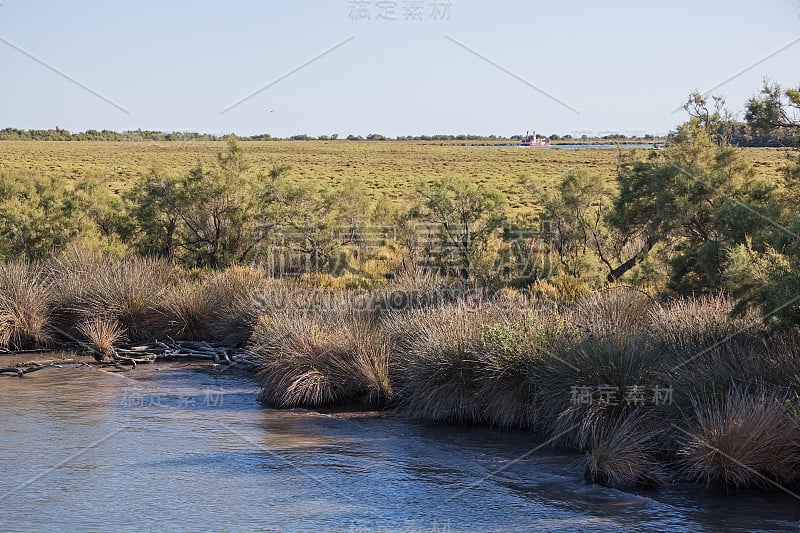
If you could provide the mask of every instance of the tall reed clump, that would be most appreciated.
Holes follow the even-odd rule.
[[[270,279],[264,270],[248,267],[234,266],[224,271],[211,274],[202,286],[205,300],[214,303],[218,309],[209,316],[208,332],[211,338],[231,346],[244,346],[250,338],[261,314],[284,306],[288,298],[285,284],[277,280]]]
[[[80,312],[79,299],[102,267],[103,261],[101,255],[74,248],[63,255],[51,258],[47,263],[46,267],[51,276],[53,296],[55,300],[53,319],[65,342],[78,342],[74,334],[78,325],[87,318]]]
[[[15,260],[0,264],[0,347],[10,350],[19,350],[47,346],[54,338],[54,331],[52,321],[52,314],[54,303],[51,278],[41,265],[21,260]]]
[[[88,319],[101,318],[118,321],[132,341],[151,340],[164,333],[164,319],[162,309],[169,288],[179,280],[179,273],[165,261],[137,258],[116,260],[112,259],[76,260],[72,258],[56,265],[62,305],[69,311],[68,318],[74,327]],[[72,268],[77,261],[81,268]]]
[[[486,323],[481,326],[476,351],[480,368],[480,374],[476,395],[483,404],[482,417],[488,423],[502,427],[525,428],[534,427],[540,419],[540,402],[530,384],[530,376],[535,373],[536,368],[546,363],[554,344],[569,336],[569,325],[556,315],[546,310],[536,310],[528,308],[502,308]]]
[[[371,314],[349,308],[343,305],[311,312],[307,309],[296,307],[269,312],[260,317],[253,333],[249,348],[262,362],[261,372],[262,392],[259,399],[268,406],[284,408],[299,407],[316,407],[351,402],[361,402],[367,405],[381,405],[391,398],[392,392],[389,380],[389,348]]]
[[[684,442],[679,452],[682,472],[687,478],[727,488],[764,487],[775,484],[786,484],[797,480],[800,476],[800,427],[797,419],[792,416],[792,404],[786,401],[786,393],[762,386],[750,388],[735,386],[722,396],[707,396],[695,398],[693,417],[688,430],[682,435]]]
[[[384,327],[392,342],[395,353],[395,377],[397,396],[403,411],[421,419],[462,422],[483,422],[505,427],[532,427],[539,417],[537,400],[533,394],[529,377],[536,367],[546,363],[553,344],[570,335],[568,326],[553,313],[531,308],[516,308],[488,303],[474,309],[462,303],[404,313],[396,312],[387,316]]]
[[[566,312],[581,331],[583,337],[606,338],[617,336],[627,336],[643,331],[647,322],[648,311],[654,306],[655,302],[647,295],[637,289],[624,286],[612,286],[604,290],[593,292],[578,299]]]
[[[408,312],[395,312],[386,318],[385,325],[395,351],[396,369],[394,373],[397,393],[401,408],[412,416],[425,420],[467,422],[483,421],[484,399],[478,395],[481,366],[478,350],[481,328],[489,322],[490,312],[484,309],[476,311],[457,304]]]
[[[594,426],[588,439],[584,456],[585,479],[590,482],[608,486],[624,486],[634,483],[643,488],[652,488],[667,480],[668,476],[664,465],[658,461],[660,435],[667,429],[655,426],[641,408],[627,413],[607,418]]]
[[[670,384],[664,380],[663,366],[665,359],[662,352],[648,343],[642,334],[630,334],[626,336],[584,337],[565,349],[555,351],[548,365],[539,368],[536,374],[531,376],[532,386],[541,400],[542,424],[556,442],[584,449],[597,427],[616,417],[621,417],[637,407],[646,406],[647,412],[653,414],[654,424],[671,410],[664,402],[653,400],[654,389],[668,389]]]
[[[755,381],[779,387],[800,387],[800,358],[795,356],[800,350],[800,340],[795,332],[769,331],[757,315],[732,316],[734,304],[726,295],[719,294],[676,300],[656,306],[650,313],[647,331],[653,343],[663,347],[669,355],[668,379],[680,394],[677,398],[682,409],[691,410],[689,398],[714,394],[723,395],[733,386],[747,387]]]
[[[531,375],[531,384],[542,401],[543,427],[558,442],[585,449],[591,436],[596,433],[597,427],[646,403],[651,410],[657,410],[649,395],[655,387],[666,387],[664,373],[668,360],[661,348],[651,343],[642,330],[648,309],[652,304],[649,298],[638,291],[620,288],[594,294],[579,301],[565,313],[579,332],[573,342],[562,342],[555,346],[547,365],[539,367],[536,374]]]
[[[702,351],[735,339],[736,343],[762,344],[766,333],[764,324],[754,312],[736,317],[732,316],[734,304],[730,298],[722,293],[689,298],[682,298],[653,306],[649,312],[647,330],[655,342],[661,344],[670,351],[678,362],[695,356]]]
[[[216,294],[207,290],[208,286],[207,281],[193,280],[182,280],[167,288],[159,309],[163,317],[161,330],[171,338],[181,340],[211,340],[210,329],[217,316],[223,311],[223,302],[216,298]]]
[[[391,281],[373,292],[373,305],[377,312],[396,310],[410,310],[434,307],[463,300],[470,292],[469,288],[461,284],[452,282],[431,271],[424,270],[416,272],[402,272]]]

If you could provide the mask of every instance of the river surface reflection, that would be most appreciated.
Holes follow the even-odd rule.
[[[385,413],[328,414],[303,410],[264,410],[256,401],[257,385],[247,377],[177,365],[113,374],[93,368],[46,369],[21,378],[0,376],[0,531],[203,531],[799,531],[800,502],[782,494],[724,497],[696,487],[676,486],[653,493],[637,494],[584,484],[575,454],[543,449],[528,453],[541,443],[529,434],[498,432],[486,428],[422,424]]]

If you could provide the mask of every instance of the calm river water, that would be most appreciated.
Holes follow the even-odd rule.
[[[382,413],[327,414],[302,410],[279,411],[261,408],[256,402],[257,386],[245,377],[173,365],[114,374],[91,368],[46,369],[21,378],[0,376],[0,531],[423,531],[800,531],[800,502],[782,494],[725,497],[684,485],[645,495],[584,484],[576,455],[544,449],[531,452],[539,443],[528,434],[496,432],[485,428],[422,424]]]

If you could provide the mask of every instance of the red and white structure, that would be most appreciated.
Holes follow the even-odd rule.
[[[531,133],[526,131],[526,135],[521,142],[521,146],[539,147],[544,146],[549,146],[551,143],[549,138],[538,136],[535,131]]]

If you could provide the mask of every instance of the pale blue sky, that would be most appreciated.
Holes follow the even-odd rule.
[[[498,1],[439,0],[438,15],[431,0],[365,1],[371,19],[352,20],[354,3],[348,0],[180,1],[1,0],[0,7],[0,127],[88,129],[146,129],[240,133],[365,135],[374,131],[388,135],[460,133],[513,135],[533,128],[548,134],[665,133],[685,118],[673,111],[691,90],[708,90],[795,40],[799,41],[718,88],[736,112],[766,76],[785,84],[800,84],[800,0],[720,1]],[[349,38],[346,43],[223,114],[226,108]],[[121,110],[25,55],[30,54],[125,109]]]

